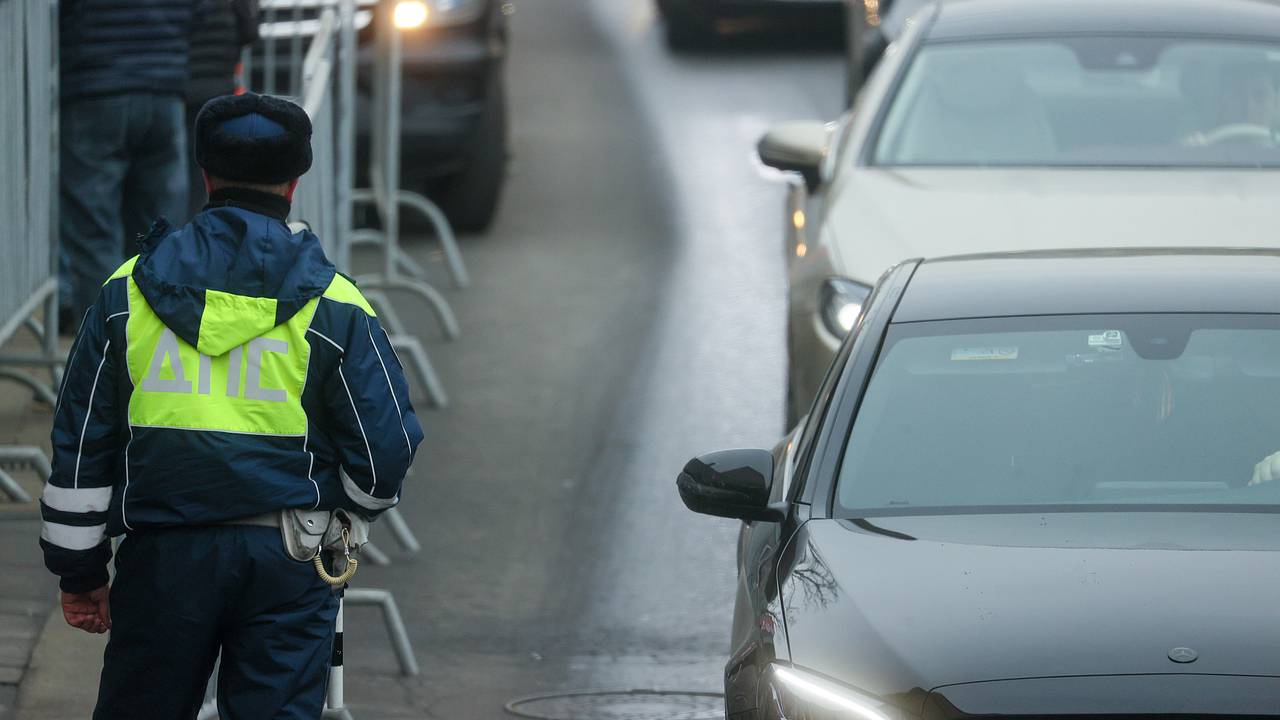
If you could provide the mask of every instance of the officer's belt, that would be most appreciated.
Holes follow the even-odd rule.
[[[280,514],[279,510],[267,513],[247,517],[228,520],[216,523],[220,525],[245,525],[281,528]]]

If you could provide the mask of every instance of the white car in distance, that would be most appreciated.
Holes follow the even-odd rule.
[[[868,80],[851,111],[836,122],[790,122],[769,130],[757,148],[764,164],[800,175],[788,194],[786,227],[789,285],[787,427],[805,413],[841,341],[855,326],[870,287],[881,273],[903,259],[973,253],[1057,249],[1203,246],[1280,247],[1280,5],[1252,0],[944,0],[917,13]]]

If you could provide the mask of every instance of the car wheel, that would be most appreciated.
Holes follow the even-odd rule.
[[[675,51],[691,51],[706,47],[714,37],[714,20],[691,11],[684,2],[677,0],[660,0],[658,4],[664,21],[666,42],[669,48]]]
[[[440,205],[455,230],[461,232],[481,232],[488,228],[495,216],[504,182],[508,155],[506,95],[500,72],[496,70],[486,105],[478,124],[471,157],[465,169],[450,180],[440,195]]]

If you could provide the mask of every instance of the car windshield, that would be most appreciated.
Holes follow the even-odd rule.
[[[1280,449],[1280,315],[1110,315],[1033,317],[912,323],[892,326],[852,428],[839,473],[835,505],[841,517],[980,512],[1031,512],[1125,510],[1280,512],[1280,457],[1273,475],[1256,467]]]
[[[1196,38],[1100,36],[934,43],[923,47],[914,60],[884,120],[872,157],[873,164],[895,166],[1280,167],[1280,95],[1280,45]]]

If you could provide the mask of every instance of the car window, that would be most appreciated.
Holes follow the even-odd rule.
[[[923,46],[910,67],[877,135],[872,164],[898,166],[1095,166],[1280,167],[1280,44],[1172,37],[1074,36],[1053,38],[944,42]]]
[[[850,517],[903,514],[942,514],[979,509],[1011,512],[1121,508],[1192,509],[1208,506],[1280,512],[1280,460],[1274,474],[1255,474],[1259,464],[1280,448],[1280,316],[1119,315],[1111,316],[996,319],[916,323],[892,327],[852,429],[838,474],[836,511]]]
[[[799,438],[798,448],[793,457],[793,464],[798,466],[808,455],[821,424],[841,371],[846,363],[849,350],[859,330],[862,318],[859,316],[858,324],[846,339],[828,369],[811,405],[810,409],[804,420],[804,425]]]

